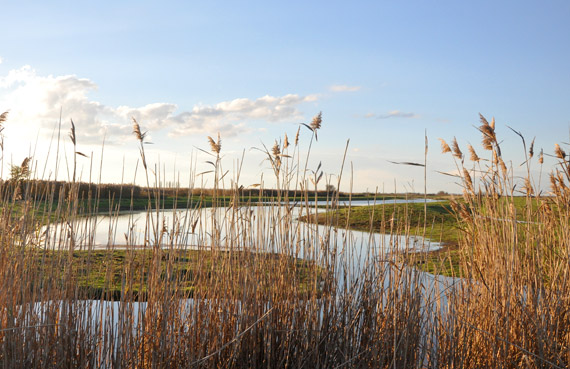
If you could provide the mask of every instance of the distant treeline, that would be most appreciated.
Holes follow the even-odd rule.
[[[0,181],[0,189],[3,199],[16,199],[25,198],[37,200],[61,199],[70,198],[70,190],[74,188],[73,197],[81,200],[94,199],[108,200],[129,199],[145,199],[149,197],[153,199],[157,196],[164,198],[212,198],[214,194],[214,189],[194,188],[154,187],[149,188],[131,184],[98,184],[82,182],[73,183],[62,181],[52,181],[31,179],[19,181]],[[240,201],[245,201],[249,198],[256,200],[270,200],[280,197],[298,200],[303,199],[314,200],[315,194],[319,200],[331,199],[338,195],[340,199],[347,200],[350,196],[354,199],[371,199],[375,197],[390,198],[404,196],[400,194],[388,194],[376,195],[372,193],[365,193],[351,194],[343,192],[337,193],[334,189],[306,192],[291,190],[287,191],[274,189],[246,188],[241,187],[237,189],[216,189],[216,197],[229,199],[239,195]],[[419,196],[422,194],[407,194],[411,196]]]
[[[129,184],[98,184],[82,182],[73,183],[64,181],[53,181],[31,179],[18,181],[0,181],[3,197],[15,194],[24,197],[38,200],[51,198],[55,199],[68,198],[73,187],[78,199],[107,199],[130,198],[138,199],[147,198],[150,192],[151,197],[158,194],[162,197],[186,197],[191,196],[210,197],[214,195],[214,189],[194,188],[176,188],[168,187],[150,188]],[[274,189],[246,188],[242,187],[238,189],[216,189],[216,196],[231,197],[237,194],[242,198],[256,198],[297,197],[301,197],[301,191],[281,191]],[[337,194],[335,190],[323,190],[316,193],[319,199],[324,199]],[[340,192],[340,197],[348,197],[349,194]],[[316,192],[312,191],[308,193],[313,198]]]
[[[30,198],[35,200],[69,198],[72,187],[79,199],[110,198],[128,197],[139,198],[145,194],[142,187],[136,185],[114,184],[98,184],[79,182],[74,184],[70,182],[38,180],[9,181],[4,181],[0,182],[3,197],[10,196]]]

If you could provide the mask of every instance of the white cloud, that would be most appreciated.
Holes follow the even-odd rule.
[[[361,86],[357,86],[339,85],[332,85],[329,89],[330,91],[335,92],[355,92],[360,90],[361,88]]]
[[[251,120],[263,120],[271,122],[278,122],[286,120],[297,120],[302,118],[302,113],[296,108],[300,104],[306,102],[313,101],[311,96],[304,97],[294,94],[290,94],[281,97],[265,96],[254,100],[243,98],[226,101],[213,105],[196,105],[191,111],[171,116],[168,121],[172,128],[171,134],[176,135],[180,134],[184,135],[200,132],[211,132],[232,130],[233,135],[246,131],[244,122]]]
[[[296,94],[290,94],[278,97],[267,95],[256,99],[240,98],[209,105],[198,104],[188,111],[177,112],[178,106],[172,103],[153,103],[140,107],[119,106],[112,107],[90,99],[89,93],[98,87],[93,81],[72,75],[62,76],[40,76],[28,65],[0,77],[0,109],[10,109],[10,117],[7,123],[24,127],[33,131],[40,127],[53,126],[59,119],[61,109],[64,123],[73,118],[76,125],[78,138],[85,143],[101,143],[105,134],[108,142],[118,142],[132,136],[132,126],[131,117],[137,119],[143,128],[154,133],[165,132],[172,136],[196,134],[213,134],[221,131],[225,137],[235,136],[249,130],[246,123],[257,120],[276,122],[301,119],[302,115],[298,108],[300,104],[317,100],[317,95],[300,96]]]
[[[365,115],[365,118],[390,119],[388,118],[408,118],[412,119],[419,118],[419,115],[411,112],[402,112],[398,110],[394,110],[384,114],[377,114],[369,113]]]
[[[17,125],[22,130],[36,130],[40,127],[51,126],[59,120],[60,108],[65,122],[72,118],[76,123],[80,122],[81,127],[78,134],[89,139],[97,138],[96,141],[101,143],[108,116],[113,116],[113,111],[98,102],[89,100],[87,94],[97,87],[92,81],[69,75],[55,77],[50,75],[46,77],[38,76],[31,67],[26,66],[16,70],[10,71],[6,76],[0,77],[0,88],[7,91],[0,99],[0,105],[10,110],[10,115],[6,125]]]
[[[2,64],[3,60],[2,56],[1,58],[0,56],[0,64]]]

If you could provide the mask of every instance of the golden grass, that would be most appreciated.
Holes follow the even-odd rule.
[[[494,123],[490,124],[482,116],[480,129],[483,135],[483,147],[491,152],[490,166],[478,167],[477,189],[467,169],[463,168],[464,195],[461,203],[452,202],[464,231],[460,241],[461,265],[468,282],[463,292],[449,295],[449,306],[452,316],[438,327],[440,337],[438,351],[441,367],[566,367],[570,360],[570,294],[568,257],[570,253],[569,234],[570,228],[566,184],[570,181],[569,164],[559,146],[555,146],[555,154],[560,161],[551,178],[554,197],[535,197],[534,180],[528,176],[518,183],[506,170],[496,137]],[[522,208],[517,205],[515,188],[521,188],[525,200]],[[533,158],[533,144],[528,159]]]
[[[78,241],[92,231],[76,227],[78,218],[95,214],[98,206],[83,207],[84,196],[98,200],[96,193],[80,191],[80,181],[58,186],[22,178],[21,201],[13,197],[14,183],[7,181],[1,187],[0,231],[0,366],[7,368],[91,367],[168,368],[363,368],[519,368],[567,367],[570,358],[570,164],[559,145],[554,152],[560,163],[550,177],[553,197],[538,197],[533,178],[527,177],[519,187],[506,166],[495,131],[495,123],[481,117],[482,142],[488,157],[477,155],[472,147],[467,147],[476,170],[464,167],[463,154],[455,138],[451,148],[441,139],[443,151],[453,153],[464,188],[463,197],[450,201],[461,233],[457,248],[463,280],[438,280],[402,264],[401,252],[390,247],[376,248],[353,244],[332,218],[321,228],[296,222],[296,216],[314,220],[316,205],[310,205],[323,172],[307,168],[310,148],[323,121],[320,112],[307,127],[312,131],[303,170],[299,164],[302,158],[298,131],[292,148],[287,138],[266,152],[278,185],[271,192],[283,206],[273,204],[262,207],[237,202],[244,190],[239,184],[239,171],[233,174],[232,186],[224,188],[220,139],[207,138],[216,159],[210,174],[213,178],[212,203],[217,210],[189,209],[193,221],[166,223],[150,204],[160,204],[166,191],[184,191],[160,188],[156,173],[152,187],[144,155],[144,135],[135,119],[133,123],[148,186],[144,190],[149,206],[142,253],[132,242],[123,251],[95,250],[91,243]],[[56,219],[65,225],[67,236],[51,251],[38,227]],[[385,219],[385,229],[392,237],[409,232],[409,225]],[[200,236],[190,259],[187,238],[190,232]],[[327,206],[330,211],[337,208],[339,192],[332,193]],[[515,200],[515,188],[523,188],[524,204],[521,208]],[[233,206],[224,207],[220,195],[234,197]],[[87,292],[89,284],[100,292],[97,300]],[[119,208],[110,205],[109,213],[118,214]],[[344,211],[348,225],[352,209]],[[534,157],[532,143],[527,166]],[[72,123],[72,140],[75,145],[75,127]],[[309,191],[311,178],[315,191]],[[144,291],[144,302],[138,301]]]

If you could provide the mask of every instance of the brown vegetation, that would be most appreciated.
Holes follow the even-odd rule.
[[[462,270],[466,278],[449,286],[402,264],[399,252],[388,245],[384,248],[356,245],[330,224],[322,228],[300,225],[294,218],[314,214],[316,207],[307,203],[319,195],[313,191],[322,176],[320,169],[302,171],[298,134],[292,147],[287,139],[266,153],[278,185],[271,195],[285,206],[269,205],[255,212],[248,206],[219,207],[219,196],[244,194],[235,173],[231,189],[221,188],[221,140],[208,139],[212,150],[213,205],[222,211],[189,209],[193,222],[168,224],[149,205],[171,190],[147,185],[148,219],[144,245],[128,244],[122,265],[106,260],[88,244],[77,242],[81,230],[74,226],[77,218],[97,212],[97,206],[82,208],[82,194],[102,199],[106,187],[76,182],[68,184],[25,179],[20,201],[13,196],[14,185],[6,181],[2,186],[0,229],[0,366],[7,368],[115,367],[146,368],[283,368],[340,368],[351,367],[390,368],[519,368],[566,367],[570,359],[570,164],[561,148],[554,149],[560,164],[551,176],[553,198],[536,197],[537,188],[530,176],[524,181],[525,205],[521,214],[514,202],[515,180],[505,164],[495,133],[495,125],[482,118],[483,147],[490,152],[487,161],[469,148],[474,167],[466,166],[460,146],[454,138],[452,149],[442,140],[444,151],[453,152],[465,190],[462,199],[451,200],[462,233],[459,242]],[[50,251],[38,226],[54,219],[67,226],[60,245]],[[188,246],[184,241],[187,233],[199,234],[198,257],[191,260],[193,273],[177,270]],[[95,267],[104,276],[98,301],[78,287]],[[312,132],[310,147],[323,120],[320,114],[307,126]],[[136,121],[133,129],[144,159],[144,134]],[[120,196],[125,186],[109,186],[107,196]],[[329,210],[334,210],[340,193],[331,191]],[[136,250],[142,245],[148,255],[142,262]],[[145,290],[144,302],[137,301],[136,288]],[[161,247],[157,241],[171,238],[170,247]],[[120,291],[111,291],[119,280]],[[110,244],[107,257],[115,255]],[[291,195],[302,201],[290,202]],[[82,249],[80,258],[73,252]],[[527,161],[530,174],[531,156]]]

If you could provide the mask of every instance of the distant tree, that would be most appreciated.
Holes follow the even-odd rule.
[[[331,184],[327,184],[325,188],[325,191],[330,194],[331,194],[335,193],[336,189],[336,187],[335,186]]]

